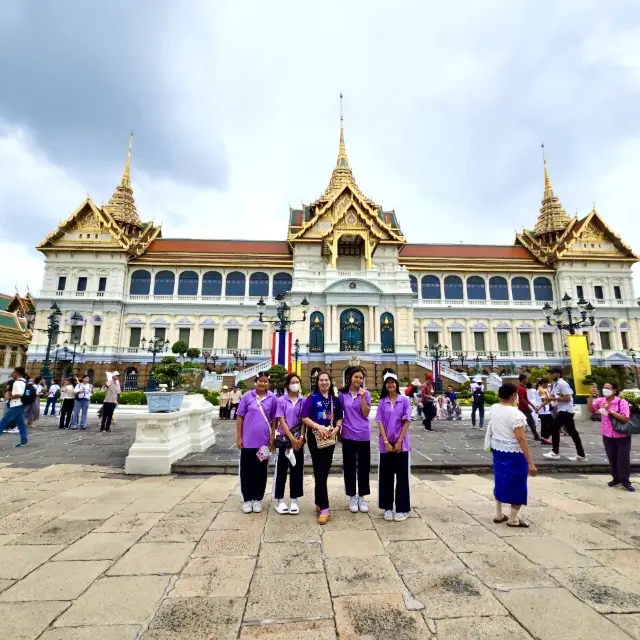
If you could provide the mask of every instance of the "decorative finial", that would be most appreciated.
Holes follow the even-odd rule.
[[[341,91],[340,96],[340,136],[339,151],[337,159],[336,167],[341,168],[348,169],[349,167],[344,138],[344,129],[343,106],[343,95]]]
[[[535,227],[535,233],[536,237],[542,237],[545,241],[550,243],[556,237],[558,233],[564,230],[570,221],[568,216],[562,206],[559,199],[554,193],[547,166],[544,142],[541,147],[543,163],[544,177],[544,193],[539,217]]]
[[[128,151],[122,178],[121,183],[123,187],[131,188],[131,178],[130,173],[131,165],[132,143],[134,132],[131,130],[130,134]]]

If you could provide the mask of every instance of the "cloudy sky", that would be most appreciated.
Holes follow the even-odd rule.
[[[140,217],[163,223],[163,236],[284,239],[289,206],[316,199],[328,181],[338,147],[339,93],[343,91],[347,152],[359,185],[369,197],[396,211],[409,242],[510,243],[516,229],[534,225],[542,194],[541,141],[545,144],[553,184],[569,214],[586,214],[595,203],[605,220],[640,252],[640,118],[640,3],[636,0],[518,0],[461,0],[457,2],[365,0],[309,2],[129,0],[2,0],[0,11],[0,211],[2,217],[0,291],[40,287],[43,260],[33,247],[90,194],[98,204],[108,200],[121,173],[130,129],[135,131],[133,181]]]

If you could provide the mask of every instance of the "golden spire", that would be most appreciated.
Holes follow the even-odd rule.
[[[130,133],[129,145],[125,165],[120,183],[117,186],[108,204],[103,207],[117,223],[134,227],[141,228],[142,224],[137,212],[131,185],[131,161],[133,132]]]
[[[569,217],[566,213],[560,202],[559,198],[555,195],[548,171],[546,158],[544,152],[544,144],[541,144],[542,150],[544,173],[544,192],[539,216],[535,228],[534,235],[551,244],[563,230],[566,228],[570,221]]]
[[[344,138],[344,129],[343,106],[343,95],[344,94],[340,93],[340,135],[339,150],[336,165],[337,168],[349,168],[348,158],[347,156]]]

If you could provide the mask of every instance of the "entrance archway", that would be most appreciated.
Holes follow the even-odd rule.
[[[340,314],[340,351],[364,351],[364,316],[358,309],[347,309]]]

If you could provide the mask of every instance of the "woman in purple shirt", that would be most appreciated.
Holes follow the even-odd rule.
[[[410,509],[410,443],[408,431],[411,418],[411,406],[409,398],[401,394],[396,373],[388,373],[384,377],[380,401],[377,410],[376,420],[379,427],[379,507],[384,510],[384,519],[400,522],[409,517]],[[395,516],[393,510],[394,506],[394,478],[395,480]]]
[[[276,415],[277,397],[268,389],[269,379],[267,372],[260,372],[257,376],[255,382],[255,389],[244,394],[240,402],[237,413],[237,446],[240,450],[240,485],[243,503],[242,508],[243,513],[257,513],[261,511],[267,480],[267,471],[269,458],[268,451],[271,440],[272,424]]]
[[[349,508],[352,513],[361,512],[365,513],[369,511],[365,496],[370,494],[369,476],[370,472],[370,443],[371,433],[369,419],[371,404],[371,395],[363,386],[364,380],[364,370],[360,367],[353,367],[347,371],[346,386],[339,392],[339,398],[343,408],[342,445],[345,492],[349,499]]]
[[[304,447],[304,439],[306,427],[301,423],[304,397],[301,393],[301,384],[299,376],[291,372],[286,378],[284,386],[285,394],[277,399],[276,417],[277,423],[274,423],[274,437],[282,438],[282,443],[278,445],[276,466],[274,478],[274,496],[277,501],[276,512],[283,515],[289,513],[295,515],[299,513],[298,498],[303,497]],[[291,502],[290,507],[284,500],[284,495],[288,469],[290,478],[290,494]]]

